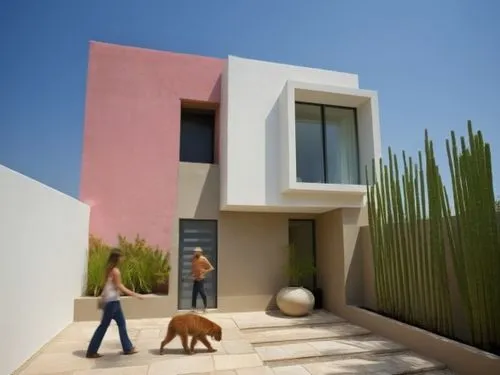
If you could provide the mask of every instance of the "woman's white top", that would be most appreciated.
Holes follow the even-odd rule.
[[[103,289],[102,296],[103,300],[106,302],[116,301],[119,300],[120,295],[119,291],[115,285],[113,281],[111,275],[107,280],[105,285]]]

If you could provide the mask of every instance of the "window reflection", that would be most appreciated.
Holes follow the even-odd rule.
[[[305,103],[296,103],[295,109],[296,150],[296,170],[298,182],[315,183],[359,184],[359,167],[357,141],[356,110],[351,108],[343,108]]]

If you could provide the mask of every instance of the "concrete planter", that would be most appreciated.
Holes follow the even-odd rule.
[[[177,297],[169,295],[158,295],[153,294],[145,296],[144,300],[140,300],[132,297],[124,296],[120,298],[125,315],[127,319],[165,318],[170,316],[177,312]],[[97,297],[79,297],[74,300],[74,321],[96,321],[101,319],[102,311],[97,309]]]
[[[339,311],[339,315],[353,323],[369,330],[374,334],[382,336],[399,343],[418,353],[443,363],[447,365],[453,373],[463,375],[492,374],[500,374],[500,357],[495,355],[421,329],[355,306],[345,306]]]
[[[153,294],[162,295],[168,295],[169,293],[169,282],[168,277],[167,280],[165,282],[161,283],[157,283],[153,288]]]
[[[285,287],[278,292],[276,298],[277,305],[282,313],[288,316],[298,317],[308,315],[312,310],[314,306],[315,300],[313,293],[307,289],[302,287]]]

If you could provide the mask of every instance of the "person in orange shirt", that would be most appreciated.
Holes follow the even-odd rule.
[[[197,296],[200,294],[204,305],[203,311],[205,312],[207,307],[207,299],[204,287],[204,283],[206,274],[214,270],[214,268],[205,256],[202,255],[203,250],[199,247],[194,248],[194,255],[192,261],[192,275],[193,279],[192,300],[192,310],[195,311],[196,309]]]

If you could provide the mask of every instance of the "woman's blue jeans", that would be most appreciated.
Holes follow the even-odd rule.
[[[87,354],[93,354],[97,353],[107,330],[112,320],[114,319],[118,327],[121,344],[124,352],[128,352],[134,348],[130,340],[127,331],[125,318],[121,306],[120,301],[109,301],[104,307],[101,321],[94,334],[90,342],[87,350]]]
[[[204,284],[205,280],[203,279],[199,279],[201,280],[194,280],[193,282],[192,297],[192,309],[196,309],[197,296],[200,294],[203,302],[205,310],[207,307],[207,298],[206,293],[204,288]]]

